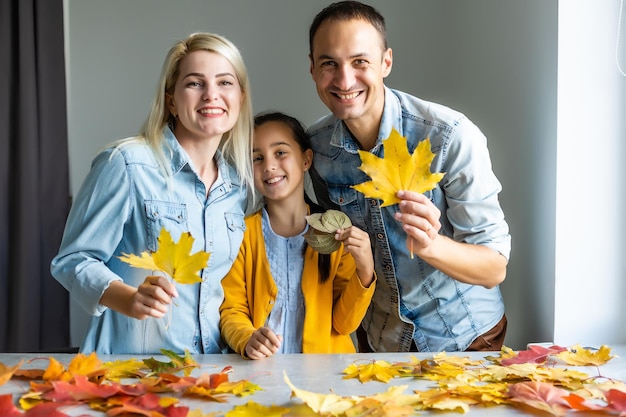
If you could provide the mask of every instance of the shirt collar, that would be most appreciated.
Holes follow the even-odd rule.
[[[169,126],[166,126],[163,130],[164,141],[163,146],[163,151],[165,155],[169,157],[171,171],[173,175],[182,170],[186,165],[193,166],[187,153],[181,146]],[[232,188],[233,184],[240,185],[241,183],[235,170],[225,159],[220,149],[218,149],[214,157],[217,164],[219,174],[223,180],[228,192]]]

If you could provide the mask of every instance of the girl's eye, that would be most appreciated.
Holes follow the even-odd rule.
[[[262,161],[263,157],[262,159],[262,156],[253,156],[253,164],[254,162],[258,162]]]
[[[204,85],[200,82],[196,81],[192,81],[188,83],[187,86],[192,87],[201,87]]]
[[[231,81],[227,80],[223,80],[218,84],[228,86],[234,85],[235,84]]]

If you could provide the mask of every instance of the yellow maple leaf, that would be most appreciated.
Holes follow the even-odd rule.
[[[123,378],[141,378],[145,373],[148,368],[143,361],[132,358],[131,359],[110,361],[104,363],[105,375],[107,380],[119,382]]]
[[[240,380],[231,382],[229,381],[223,382],[216,387],[215,390],[216,393],[231,393],[238,396],[242,397],[253,394],[255,392],[262,389],[261,387],[247,380]]]
[[[42,377],[43,381],[51,381],[62,380],[67,381],[71,380],[72,376],[67,372],[64,365],[53,357],[49,357],[49,364]]]
[[[408,151],[406,138],[400,135],[397,130],[392,129],[389,137],[383,141],[384,157],[381,158],[367,151],[358,150],[362,163],[359,168],[372,179],[352,187],[369,198],[374,198],[383,200],[381,207],[392,205],[400,201],[396,196],[397,192],[401,190],[413,191],[419,193],[423,193],[434,188],[446,173],[431,173],[430,168],[431,163],[435,156],[431,151],[429,138],[421,140],[411,156]]]
[[[191,284],[201,282],[202,280],[199,273],[207,264],[210,254],[204,251],[199,251],[194,254],[190,254],[194,239],[189,232],[182,232],[179,241],[175,243],[170,234],[165,228],[162,228],[158,240],[159,243],[157,251],[151,254],[147,252],[143,252],[140,256],[122,253],[120,259],[134,267],[151,270],[161,271],[169,275],[176,282],[183,284]]]
[[[342,371],[346,374],[342,379],[348,379],[358,377],[359,381],[363,383],[368,381],[375,380],[386,383],[391,379],[400,376],[400,369],[393,367],[391,363],[383,360],[377,360],[373,362],[362,364],[351,364]]]
[[[353,406],[355,402],[353,400],[334,394],[320,394],[296,388],[291,382],[284,371],[284,380],[291,389],[292,391],[292,397],[296,397],[306,403],[308,407],[316,413],[323,415],[331,415],[336,416],[341,414]]]
[[[231,411],[226,412],[225,417],[239,417],[256,416],[279,417],[288,412],[290,410],[287,408],[273,405],[269,406],[262,405],[253,401],[250,401],[244,405],[235,406]]]
[[[593,351],[583,348],[579,345],[573,345],[569,350],[561,352],[556,356],[565,362],[569,365],[576,366],[598,366],[606,364],[612,357],[610,354],[611,350],[608,346],[602,345],[597,351]]]
[[[70,362],[67,369],[70,374],[74,376],[77,375],[81,375],[88,376],[102,368],[102,364],[100,360],[94,351],[88,355],[82,353],[78,353]]]
[[[187,417],[213,417],[222,416],[223,414],[222,412],[216,411],[206,413],[199,409],[194,409],[196,410],[190,410],[187,415]]]

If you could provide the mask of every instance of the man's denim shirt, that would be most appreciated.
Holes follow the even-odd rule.
[[[193,353],[218,353],[227,351],[219,330],[219,307],[223,300],[222,278],[229,270],[239,250],[245,228],[244,215],[246,194],[233,167],[226,163],[220,152],[216,154],[219,176],[207,197],[206,188],[170,129],[165,128],[164,149],[173,175],[168,184],[150,148],[137,141],[120,147],[107,149],[96,157],[71,209],[59,254],[52,260],[51,273],[70,293],[73,299],[93,317],[80,350],[84,352],[94,351],[104,354],[152,354],[168,349],[181,353],[186,349]],[[118,313],[99,304],[102,294],[114,280],[121,280],[137,288],[152,271],[134,268],[120,260],[121,254],[136,254],[157,249],[157,239],[163,226],[169,231],[174,241],[178,241],[182,232],[190,232],[194,239],[192,253],[202,250],[210,253],[208,266],[201,271],[202,284],[175,284],[180,297],[175,299],[164,318],[139,320]]]
[[[368,176],[360,170],[359,145],[342,122],[330,114],[316,122],[310,129],[314,154],[314,169],[324,182],[315,184],[316,193],[326,188],[331,201],[350,216],[352,223],[369,232],[374,249],[375,269],[379,279],[373,300],[363,322],[371,347],[376,351],[409,351],[412,339],[420,351],[463,351],[480,335],[495,326],[505,313],[500,289],[466,284],[451,278],[410,253],[406,245],[406,234],[393,214],[399,210],[397,204],[381,208],[379,200],[366,198],[350,186],[369,180]],[[457,241],[487,246],[509,258],[511,236],[498,200],[501,185],[493,173],[485,137],[477,127],[462,114],[443,106],[425,101],[386,87],[384,112],[376,145],[370,152],[383,158],[383,140],[389,136],[393,127],[407,139],[408,149],[411,154],[420,141],[430,137],[432,152],[436,154],[431,166],[431,172],[444,172],[445,176],[434,190],[425,193],[441,211],[442,234]]]

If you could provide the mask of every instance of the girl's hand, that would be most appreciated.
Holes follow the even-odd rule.
[[[356,271],[361,283],[365,287],[369,287],[374,278],[374,263],[372,250],[370,240],[368,233],[355,226],[352,226],[345,229],[338,229],[334,238],[343,242],[345,251],[352,255],[356,263]]]
[[[251,359],[260,359],[271,356],[278,351],[282,342],[282,336],[275,334],[269,327],[261,327],[254,332],[246,345],[245,350],[246,355]]]

